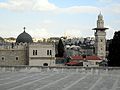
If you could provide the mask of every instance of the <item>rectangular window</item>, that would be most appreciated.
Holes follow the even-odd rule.
[[[35,50],[35,55],[37,55],[37,50]]]
[[[47,50],[47,55],[49,55],[49,50]]]
[[[52,55],[52,50],[47,50],[47,55]]]
[[[18,56],[17,58],[16,56],[16,60],[19,60]]]
[[[37,55],[37,50],[33,50],[33,55]]]
[[[33,49],[33,54],[34,56],[35,52]]]
[[[52,55],[52,50],[50,50],[50,55]]]

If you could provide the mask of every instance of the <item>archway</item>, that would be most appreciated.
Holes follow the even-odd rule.
[[[43,66],[48,66],[48,63],[44,63]]]

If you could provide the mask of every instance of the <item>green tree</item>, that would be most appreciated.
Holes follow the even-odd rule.
[[[108,57],[108,66],[118,66],[119,68],[120,64],[120,31],[116,32],[114,34],[113,40],[112,38],[110,45],[109,43],[109,48],[108,49],[109,53],[107,59]]]
[[[58,51],[58,57],[63,57],[64,53],[64,46],[62,40],[60,38],[58,45],[58,49],[57,47]]]

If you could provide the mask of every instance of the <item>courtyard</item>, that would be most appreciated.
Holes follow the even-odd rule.
[[[110,69],[112,70],[104,69],[96,69],[88,68],[90,69],[82,68],[77,68],[79,69],[71,68],[72,69],[68,68],[43,68],[38,70],[31,68],[33,69],[18,71],[20,70],[15,71],[11,71],[7,69],[4,71],[0,69],[0,90],[120,90],[120,69]]]

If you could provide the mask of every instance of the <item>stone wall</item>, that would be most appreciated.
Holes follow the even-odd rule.
[[[118,67],[83,67],[71,66],[67,67],[69,66],[58,66],[60,67],[55,66],[51,67],[37,66],[0,66],[0,72],[17,72],[15,71],[20,72],[50,72],[48,71],[55,72],[75,72],[84,73],[99,74],[107,74],[111,75],[116,74],[120,74],[120,68]]]
[[[26,65],[26,60],[27,62],[26,57],[26,50],[25,49],[19,50],[9,50],[3,49],[5,50],[0,50],[0,65]]]

